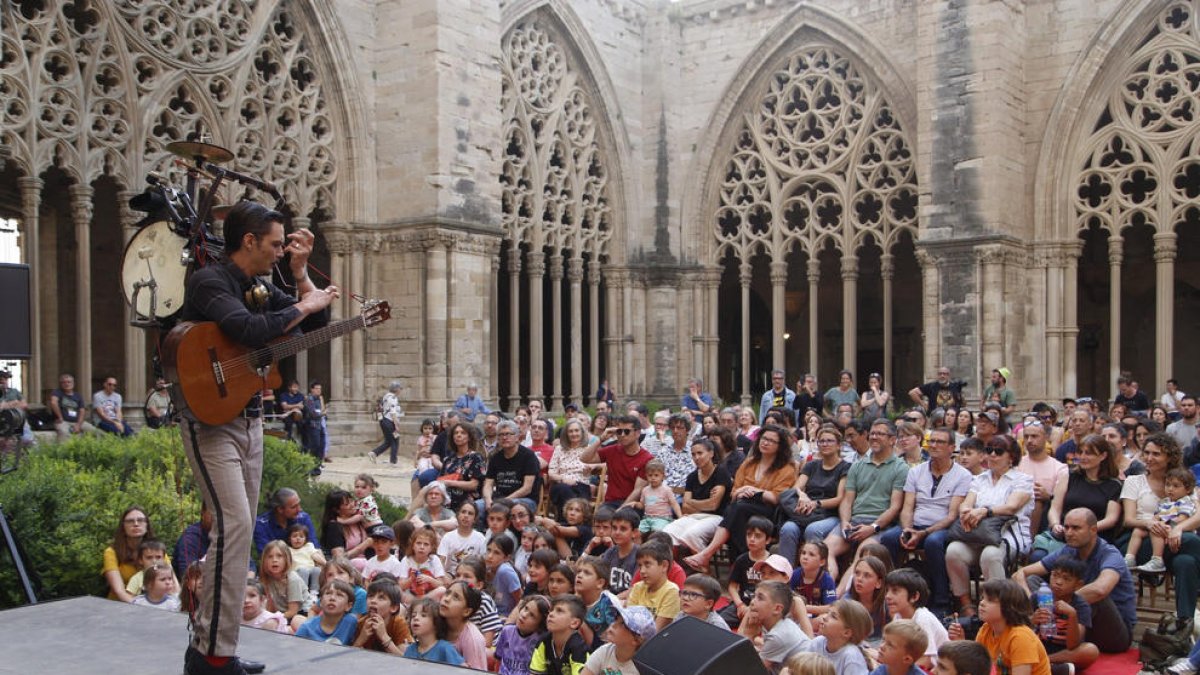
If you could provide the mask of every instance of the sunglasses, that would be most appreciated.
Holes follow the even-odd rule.
[[[902,418],[904,421],[918,423],[920,422],[920,418],[915,416],[906,416]]]
[[[994,447],[988,447],[984,449],[984,453],[995,456],[999,456],[1008,454],[1008,450],[1004,448]]]
[[[615,428],[611,430],[615,433],[613,434],[621,436],[630,434],[634,433],[632,429]]]

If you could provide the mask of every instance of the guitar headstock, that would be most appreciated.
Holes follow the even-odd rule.
[[[370,327],[386,321],[390,318],[390,306],[387,301],[372,299],[363,303],[361,314],[364,320],[364,326]]]

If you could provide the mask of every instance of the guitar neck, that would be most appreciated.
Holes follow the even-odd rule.
[[[362,315],[331,324],[306,334],[275,343],[263,348],[270,356],[270,361],[277,361],[297,354],[352,332],[366,327],[366,321]]]

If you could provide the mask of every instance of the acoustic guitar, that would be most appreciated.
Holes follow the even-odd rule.
[[[163,346],[164,371],[169,382],[173,383],[171,395],[177,411],[190,410],[195,419],[212,426],[224,424],[239,416],[251,398],[267,387],[274,389],[281,387],[282,380],[277,367],[278,361],[355,331],[382,323],[390,318],[390,307],[386,301],[367,301],[359,316],[332,324],[302,335],[281,338],[259,348],[248,348],[232,341],[223,334],[216,322],[181,322],[166,336]]]

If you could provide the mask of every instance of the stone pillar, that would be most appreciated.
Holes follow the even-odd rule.
[[[129,322],[133,315],[133,309],[127,306],[124,329],[125,371],[123,375],[125,390],[131,392],[142,392],[148,390],[146,378],[146,353],[145,330],[133,327]],[[127,244],[138,230],[137,225],[141,218],[138,212],[129,207],[129,200],[140,193],[128,190],[120,190],[117,195],[120,218],[124,243]]]
[[[520,404],[521,399],[520,384],[520,328],[522,317],[520,310],[520,274],[522,266],[521,256],[522,252],[517,244],[513,243],[513,247],[508,250],[507,268],[509,275],[509,300],[507,310],[509,314],[510,384],[508,403],[508,411],[514,411]]]
[[[806,268],[809,294],[809,362],[808,371],[819,381],[819,293],[820,269],[820,262],[816,255],[812,255],[807,262]]]
[[[325,240],[330,252],[330,273],[332,278],[338,280],[348,279],[348,255],[350,248],[350,238],[344,223],[323,223],[322,228]],[[346,357],[345,340],[334,340],[330,344],[330,381],[329,400],[346,400],[348,393],[346,374]],[[346,316],[346,304],[352,302],[344,288],[343,296],[331,303],[331,324],[341,320]]]
[[[890,253],[884,253],[881,257],[881,267],[883,310],[883,358],[884,362],[882,371],[883,381],[882,385],[885,391],[894,393],[892,388],[893,354],[893,325],[892,284],[894,276],[894,256]]]
[[[552,382],[550,398],[545,403],[547,410],[559,410],[563,402],[563,385],[562,354],[563,330],[566,325],[562,315],[562,282],[564,274],[564,257],[557,253],[550,256],[548,272],[551,282],[551,302],[552,306],[551,319],[551,350],[552,366],[551,370]]]
[[[712,384],[706,371],[707,325],[706,311],[707,303],[706,273],[701,270],[688,275],[688,280],[691,290],[690,312],[685,308],[680,307],[679,317],[683,326],[689,312],[692,320],[690,346],[692,354],[691,365],[691,377],[698,377],[702,379],[707,387]]]
[[[90,256],[91,249],[90,234],[92,224],[93,206],[92,202],[93,188],[85,184],[76,184],[69,187],[72,216],[75,228],[77,249],[75,265],[77,270],[76,296],[76,313],[75,317],[78,355],[76,380],[78,389],[84,392],[96,391],[92,381],[92,329],[91,294],[92,286]],[[140,395],[127,388],[129,383],[124,383],[121,388],[130,394],[130,399]]]
[[[498,324],[500,299],[499,294],[498,282],[500,267],[500,258],[497,252],[490,256],[490,287],[488,299],[488,310],[489,320],[488,333],[489,393],[495,396],[496,406],[500,408],[499,391],[500,387],[499,376],[499,363],[500,357]]]
[[[601,381],[600,366],[600,342],[604,338],[601,329],[599,306],[599,290],[601,278],[601,264],[597,259],[591,259],[587,265],[589,293],[589,317],[588,328],[590,336],[590,351],[589,358],[592,381],[588,393],[589,397],[599,390]],[[609,363],[611,369],[611,351]]]
[[[752,403],[750,392],[750,285],[752,280],[753,268],[751,263],[744,261],[739,264],[739,279],[741,294],[741,405],[748,405]]]
[[[627,272],[622,289],[622,297],[621,350],[622,388],[627,398],[635,394],[636,383],[634,379],[634,338],[632,333],[633,325],[634,308],[635,280],[632,273]]]
[[[1004,298],[1004,252],[999,246],[984,246],[977,250],[978,259],[981,266],[982,301],[981,308],[982,319],[979,332],[982,358],[982,370],[981,377],[992,369],[1000,367],[1004,362],[1004,337],[1005,333]]]
[[[1064,365],[1063,396],[1076,397],[1078,377],[1077,362],[1078,316],[1078,261],[1082,254],[1083,246],[1082,242],[1075,240],[1064,247],[1066,262],[1064,277],[1063,312],[1064,316],[1063,327],[1063,359]]]
[[[1046,361],[1046,391],[1049,398],[1059,398],[1063,390],[1062,329],[1063,319],[1063,310],[1062,295],[1064,291],[1062,256],[1052,247],[1047,247],[1038,251],[1035,259],[1038,270],[1046,277],[1045,289]]]
[[[18,179],[22,202],[22,253],[30,271],[29,286],[31,355],[25,385],[27,401],[42,401],[42,353],[46,346],[42,344],[41,326],[42,308],[40,293],[40,203],[44,181],[36,177],[25,176]],[[77,379],[77,386],[87,396],[91,396],[90,382],[84,383]]]
[[[375,393],[366,391],[365,374],[367,365],[366,354],[366,332],[356,331],[350,334],[350,379],[347,399],[356,402],[368,401],[374,398]],[[354,247],[350,257],[349,282],[353,291],[365,295],[366,285],[365,253],[372,248],[374,238],[369,234],[360,234],[355,236],[353,241]],[[353,299],[347,297],[345,306],[348,314],[357,314],[361,308]]]
[[[1109,236],[1108,243],[1108,259],[1110,271],[1110,276],[1109,367],[1109,385],[1114,387],[1121,370],[1121,316],[1122,312],[1121,293],[1121,275],[1123,256],[1123,237],[1117,232]]]
[[[579,405],[583,404],[584,399],[582,334],[584,327],[582,316],[582,283],[584,270],[582,257],[574,256],[567,261],[567,275],[570,291],[571,316],[568,328],[569,334],[571,370],[569,400]]]
[[[719,349],[720,345],[719,330],[719,289],[722,269],[718,264],[707,268],[704,278],[707,297],[706,302],[706,312],[708,323],[707,330],[706,353],[707,367],[705,379],[712,391],[719,391]]]
[[[443,405],[447,397],[446,384],[448,355],[446,350],[447,344],[449,294],[448,277],[448,245],[442,238],[434,236],[427,241],[425,276],[426,313],[425,324],[425,353],[424,357],[426,378],[425,399]]]
[[[1154,235],[1154,257],[1156,265],[1156,330],[1155,334],[1157,386],[1174,376],[1173,369],[1173,351],[1174,323],[1173,319],[1174,299],[1174,263],[1177,251],[1175,231],[1159,232]]]
[[[786,344],[784,338],[786,330],[786,313],[785,296],[788,268],[787,261],[772,261],[770,265],[770,279],[772,287],[772,368],[783,368],[786,372]]]
[[[940,298],[938,258],[925,250],[918,248],[916,255],[922,274],[922,325],[924,356],[923,368],[929,373],[943,362],[940,350]]]
[[[301,389],[303,393],[307,394],[309,390],[310,377],[308,365],[309,355],[309,351],[300,351],[295,358],[296,379],[301,385]],[[292,219],[292,225],[294,229],[307,228],[310,223],[310,219],[303,216],[297,216]]]
[[[841,261],[841,268],[843,283],[843,367],[852,373],[856,373],[857,329],[856,321],[857,315],[857,294],[858,260],[855,255],[843,255]]]
[[[529,367],[530,387],[529,396],[531,400],[544,398],[544,372],[543,329],[546,318],[543,299],[543,279],[546,269],[544,253],[539,250],[528,252],[526,259],[526,271],[529,288],[529,304],[528,321],[530,328],[530,362]]]

